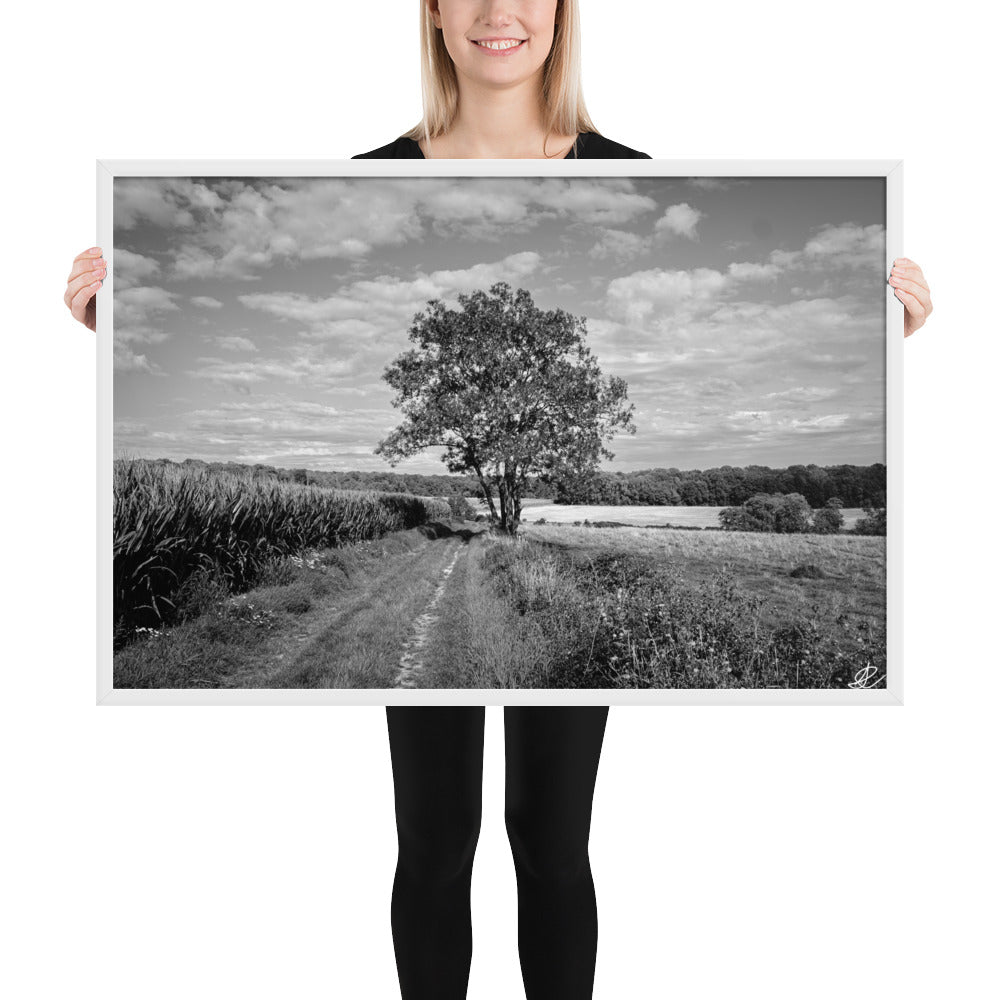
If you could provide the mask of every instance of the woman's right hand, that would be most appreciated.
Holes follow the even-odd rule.
[[[100,247],[93,247],[75,256],[68,280],[64,300],[75,319],[83,323],[92,331],[96,331],[96,304],[95,293],[102,284],[107,272],[106,263],[102,256]]]

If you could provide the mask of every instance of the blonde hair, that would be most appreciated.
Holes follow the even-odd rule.
[[[543,68],[543,118],[547,134],[567,135],[584,132],[600,134],[591,120],[583,98],[581,78],[581,34],[578,0],[559,0],[552,46]],[[445,45],[443,33],[435,24],[426,0],[419,0],[421,9],[420,30],[423,119],[402,136],[418,141],[422,139],[430,140],[448,132],[457,116],[459,95],[458,82],[454,63]]]

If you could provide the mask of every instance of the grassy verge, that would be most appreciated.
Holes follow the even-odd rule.
[[[657,534],[652,538],[630,529],[531,528],[520,540],[499,543],[486,551],[485,568],[515,610],[542,630],[554,655],[547,672],[552,686],[591,687],[740,687],[835,688],[845,686],[867,663],[876,668],[885,686],[884,539],[850,538],[796,539],[789,536]]]
[[[549,667],[552,659],[548,640],[540,623],[521,616],[497,592],[490,572],[484,564],[488,552],[503,541],[484,534],[480,539],[470,545],[466,557],[458,562],[440,606],[440,621],[425,652],[424,687],[476,689],[550,687]]]

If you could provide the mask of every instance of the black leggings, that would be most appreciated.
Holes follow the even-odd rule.
[[[514,859],[518,896],[518,949],[527,1000],[588,1000],[592,997],[597,945],[597,909],[588,849],[593,794],[608,710],[605,706],[505,706],[504,711],[506,776],[505,821]],[[484,706],[387,706],[399,851],[391,904],[392,931],[402,1000],[465,1000],[472,953],[471,874],[481,824]]]

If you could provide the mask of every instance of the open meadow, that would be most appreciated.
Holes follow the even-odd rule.
[[[522,520],[526,523],[536,523],[542,518],[546,523],[567,524],[585,520],[619,522],[627,525],[661,527],[669,526],[711,528],[720,527],[719,513],[726,508],[718,506],[665,506],[580,505],[556,504],[545,498],[525,498],[522,502]],[[841,510],[845,529],[849,531],[864,512],[862,508],[845,508]],[[487,513],[486,505],[479,499],[477,509],[481,513]]]
[[[602,528],[530,524],[516,544],[495,549],[491,560],[499,584],[517,609],[540,623],[568,674],[599,686],[674,687],[840,687],[864,669],[885,683],[885,538],[842,534],[825,536],[725,531],[652,530],[637,527]]]

